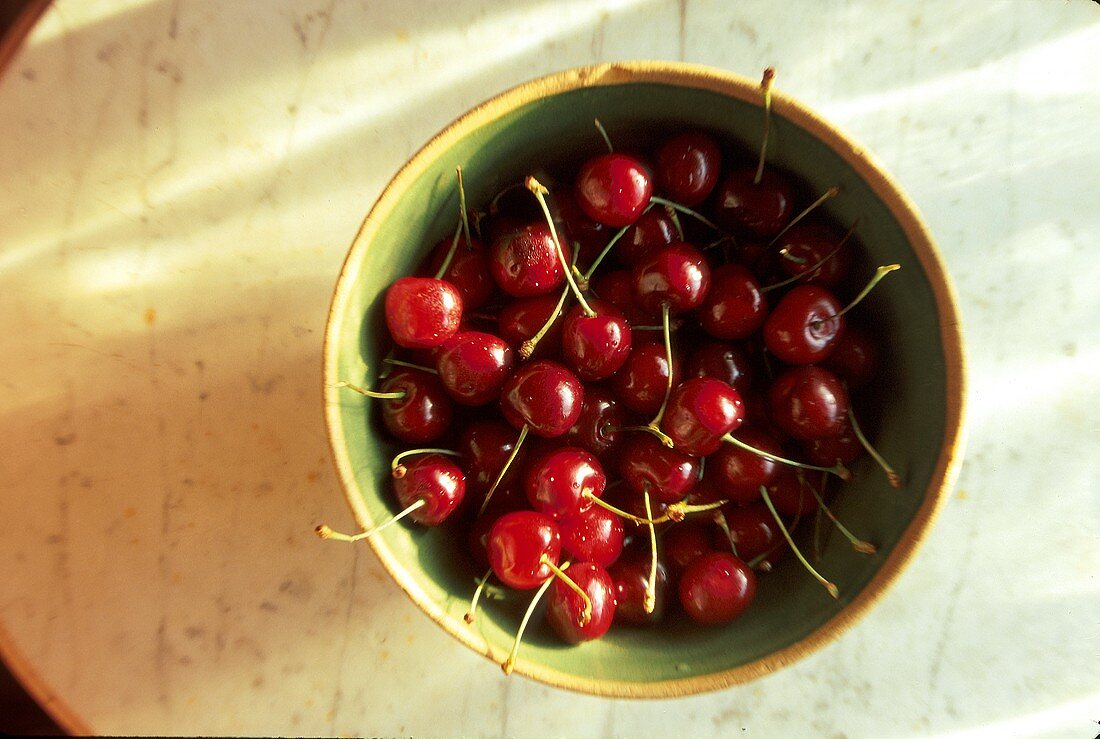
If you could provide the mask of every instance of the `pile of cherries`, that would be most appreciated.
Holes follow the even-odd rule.
[[[799,183],[760,158],[753,162],[706,130],[672,132],[647,152],[613,150],[585,161],[573,177],[528,177],[501,191],[482,209],[467,210],[459,171],[461,214],[454,233],[434,247],[420,275],[400,278],[385,293],[385,316],[393,346],[376,390],[340,383],[379,400],[384,429],[405,448],[392,462],[393,491],[401,512],[382,527],[406,516],[422,526],[446,526],[466,540],[472,561],[485,573],[471,588],[470,621],[488,582],[513,590],[538,590],[519,629],[521,634],[539,598],[549,591],[546,620],[569,644],[600,638],[615,623],[656,624],[677,609],[701,624],[728,624],[751,605],[759,576],[791,551],[835,598],[837,590],[811,566],[791,537],[792,528],[831,519],[859,552],[875,552],[841,525],[826,504],[856,459],[869,450],[897,486],[898,478],[868,443],[852,411],[852,397],[877,375],[881,349],[878,337],[847,312],[894,264],[871,276],[851,274],[860,262],[854,244],[815,209],[834,189],[807,208]],[[382,528],[350,536],[321,526],[322,537],[355,541]],[[515,649],[503,666],[511,671]]]

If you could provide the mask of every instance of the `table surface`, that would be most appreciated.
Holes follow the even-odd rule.
[[[740,732],[863,736],[996,733],[1094,735],[1099,718],[1100,402],[1096,383],[1100,354],[1100,207],[1100,6],[1092,2],[754,2],[542,0],[425,2],[60,0],[48,11],[0,81],[0,446],[0,650],[48,710],[71,730],[118,734],[723,735]],[[914,562],[876,608],[839,641],[789,668],[743,686],[691,698],[637,702],[577,696],[502,674],[424,617],[388,578],[369,548],[322,544],[311,533],[316,522],[352,525],[330,462],[320,402],[320,346],[330,294],[343,256],[366,210],[401,163],[456,114],[514,83],[561,68],[628,58],[684,59],[755,76],[774,63],[780,88],[824,113],[876,153],[924,212],[958,288],[969,360],[969,446],[960,482]]]

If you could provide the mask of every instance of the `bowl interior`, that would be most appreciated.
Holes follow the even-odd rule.
[[[760,579],[756,601],[744,616],[726,628],[701,628],[680,619],[657,629],[616,627],[603,639],[577,647],[562,646],[537,620],[525,639],[516,670],[555,685],[607,695],[652,696],[697,692],[744,680],[792,660],[833,637],[870,603],[903,565],[927,524],[949,479],[958,427],[958,346],[945,345],[943,327],[953,312],[935,251],[904,199],[894,199],[890,185],[850,143],[798,105],[777,95],[768,161],[797,175],[813,194],[839,184],[843,193],[825,206],[830,217],[844,225],[859,219],[857,235],[866,252],[866,265],[896,262],[903,266],[877,289],[865,307],[889,343],[881,414],[874,425],[875,444],[905,478],[904,490],[893,490],[870,460],[861,459],[834,509],[850,528],[881,547],[873,557],[854,553],[841,536],[829,536],[818,568],[841,589],[835,601],[788,556],[774,572]],[[598,117],[613,138],[634,145],[676,128],[703,127],[750,150],[758,146],[763,116],[754,82],[675,68],[655,74],[619,70],[612,78],[564,77],[512,91],[454,123],[406,166],[379,200],[354,243],[337,288],[327,336],[325,373],[327,414],[336,460],[353,509],[362,526],[383,520],[396,510],[386,475],[395,447],[379,434],[373,403],[355,394],[330,388],[338,379],[373,384],[381,361],[382,299],[389,283],[413,271],[429,247],[452,231],[457,207],[454,167],[462,165],[469,203],[484,203],[503,186],[539,169],[561,170],[604,146],[592,124]],[[389,528],[371,543],[396,580],[427,613],[469,646],[499,661],[507,653],[530,594],[518,593],[486,602],[474,626],[462,621],[478,572],[465,564],[466,542],[446,528],[428,529],[414,525]]]

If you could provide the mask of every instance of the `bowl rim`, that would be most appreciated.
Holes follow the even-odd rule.
[[[810,655],[841,636],[872,609],[911,560],[958,478],[965,439],[965,359],[956,293],[938,249],[917,208],[876,158],[845,132],[787,94],[773,89],[771,96],[772,111],[817,139],[852,167],[897,220],[931,286],[936,307],[940,338],[944,353],[946,402],[944,434],[924,499],[885,561],[853,600],[816,629],[790,645],[738,667],[712,674],[650,682],[633,682],[579,677],[520,659],[514,671],[546,684],[586,694],[623,698],[668,698],[713,691],[761,677]],[[742,75],[703,65],[663,61],[622,61],[568,69],[523,82],[492,97],[467,111],[438,132],[400,168],[378,197],[353,240],[336,283],[324,334],[322,383],[327,431],[342,490],[357,523],[364,530],[375,524],[356,489],[354,472],[346,452],[336,384],[340,307],[347,300],[355,267],[374,235],[410,185],[436,157],[468,133],[538,99],[585,88],[642,83],[674,85],[715,92],[762,108],[759,83]],[[463,644],[492,660],[500,662],[489,643],[468,629],[457,628],[439,605],[429,599],[382,540],[367,539],[389,574],[422,611]]]

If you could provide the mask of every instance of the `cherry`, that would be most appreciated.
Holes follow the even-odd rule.
[[[560,555],[561,542],[558,527],[550,517],[533,511],[517,511],[503,514],[490,529],[487,548],[491,567],[497,578],[508,587],[525,590],[537,587],[553,574],[552,565],[556,565]]]
[[[492,244],[490,265],[493,278],[504,292],[514,297],[532,297],[547,294],[564,283],[565,275],[549,226],[544,223],[532,222],[500,236]],[[564,246],[568,259],[568,247]]]
[[[626,361],[631,349],[632,338],[629,324],[623,315],[609,303],[592,299],[589,304],[595,315],[588,315],[581,305],[574,306],[565,316],[562,329],[562,351],[564,358],[582,380],[594,381],[607,378],[619,370]]]
[[[512,453],[515,443],[515,429],[500,420],[487,419],[474,422],[464,428],[460,436],[457,449],[466,466],[467,472],[467,485],[471,491],[483,495],[487,492]],[[512,471],[501,482],[506,487],[517,482],[517,475]],[[518,469],[522,468],[523,460],[521,455],[516,461]]]
[[[418,369],[400,368],[393,371],[382,383],[379,391],[370,391],[348,383],[340,384],[361,394],[381,400],[381,410],[383,423],[389,432],[402,441],[412,444],[423,444],[437,440],[450,430],[453,413],[452,402],[437,376]]]
[[[731,444],[723,444],[707,461],[706,477],[715,480],[722,491],[723,496],[741,504],[745,504],[758,499],[760,486],[769,484],[779,472],[780,463]],[[776,456],[782,455],[783,450],[778,442],[765,432],[747,428],[738,432],[736,437],[750,446]]]
[[[790,227],[775,244],[779,249],[778,265],[789,276],[802,276],[802,284],[817,284],[831,288],[836,287],[848,272],[850,261],[850,252],[843,245],[845,238],[826,224],[816,221],[804,221]]]
[[[511,373],[513,362],[513,350],[504,340],[491,334],[475,331],[460,331],[445,342],[436,358],[436,366],[441,382],[455,401],[463,405],[474,406],[483,405],[499,398],[501,387]]]
[[[577,201],[581,208],[594,221],[616,228],[631,224],[640,216],[649,202],[653,188],[650,174],[645,165],[635,158],[621,153],[611,153],[591,159],[583,164],[577,176],[575,193]]]
[[[767,494],[777,511],[782,514],[795,517],[810,513],[817,509],[818,505],[802,476],[794,468],[784,467],[766,487]]]
[[[813,464],[827,466],[839,463],[849,465],[862,456],[864,449],[850,425],[846,425],[838,435],[807,441],[802,444],[806,456]]]
[[[839,435],[844,430],[850,405],[848,394],[841,380],[829,370],[813,365],[806,365],[789,369],[774,380],[768,392],[769,414],[773,421],[793,438],[805,441]]]
[[[485,304],[492,296],[496,287],[490,273],[490,264],[487,247],[475,237],[468,244],[463,237],[459,242],[448,267],[441,276],[443,280],[453,285],[461,297],[464,311],[469,312],[475,310]],[[452,246],[452,239],[448,238],[440,241],[431,254],[428,267],[433,275],[442,267]]]
[[[782,546],[783,539],[775,520],[765,505],[761,501],[744,507],[723,509],[731,540],[739,558],[745,561],[751,561]]]
[[[617,515],[599,506],[594,505],[586,511],[565,517],[558,521],[563,549],[570,555],[580,561],[592,561],[606,568],[611,566],[619,557],[622,551],[624,542],[624,527],[622,519]]]
[[[704,255],[697,248],[682,242],[661,249],[649,255],[634,266],[633,273],[636,301],[640,308],[652,315],[660,315],[665,308],[673,315],[693,310],[701,305],[710,287],[711,277],[710,267]]]
[[[710,335],[722,340],[737,340],[750,338],[763,324],[767,316],[767,303],[755,275],[746,267],[736,264],[725,264],[713,271],[711,288],[696,314],[701,327]]]
[[[729,553],[713,551],[698,558],[681,575],[678,590],[681,604],[688,615],[695,621],[702,624],[725,624],[740,616],[755,597],[756,583],[755,575],[745,562]]]
[[[408,348],[421,348],[439,346],[458,330],[463,310],[462,298],[455,286],[441,279],[414,277],[405,277],[397,280],[388,289],[385,298],[385,317],[391,336],[398,345]]]
[[[552,587],[546,614],[547,619],[555,633],[567,643],[575,644],[600,638],[608,631],[612,623],[616,608],[615,588],[612,578],[602,566],[593,562],[581,562],[568,567],[568,576],[588,597],[588,604],[574,590],[561,580],[557,580]]]
[[[880,369],[880,353],[878,345],[871,333],[860,325],[848,322],[844,331],[836,343],[833,350],[823,362],[823,366],[838,374],[846,383],[850,389],[857,389],[865,386],[878,376]]]
[[[792,217],[795,200],[794,187],[786,177],[772,170],[765,170],[757,183],[755,168],[743,167],[730,172],[717,189],[716,217],[719,222],[729,228],[745,232],[756,237],[769,238],[777,235]]]
[[[501,396],[501,405],[505,418],[516,428],[529,427],[531,431],[542,437],[551,438],[563,435],[575,424],[581,413],[584,394],[583,386],[578,378],[564,366],[549,360],[539,360],[521,366],[505,383]]]
[[[534,337],[553,315],[560,313],[559,297],[554,295],[514,300],[505,305],[498,314],[498,333],[518,352],[523,344]],[[540,341],[535,345],[532,357],[551,358],[559,355],[562,345],[562,321],[553,322]]]
[[[600,458],[608,458],[617,448],[621,438],[620,429],[626,425],[626,415],[624,409],[609,390],[596,384],[586,388],[581,413],[575,425],[567,432],[565,439],[568,444],[583,448]]]
[[[664,399],[670,371],[664,347],[659,344],[649,344],[634,348],[621,369],[611,379],[612,386],[617,397],[628,410],[644,415],[652,415],[659,410]],[[674,355],[671,370],[671,381],[674,385],[678,383],[683,373],[679,358]]]
[[[698,479],[698,460],[666,446],[651,435],[638,435],[627,443],[620,458],[620,472],[624,480],[636,493],[641,494],[647,490],[654,500],[665,503],[675,503],[686,497]]]
[[[710,545],[711,536],[707,528],[698,521],[686,521],[670,528],[666,531],[661,540],[663,557],[674,577],[683,572],[685,568],[701,556],[713,550]]]
[[[419,523],[429,526],[439,525],[451,515],[461,503],[465,494],[465,476],[456,464],[441,454],[426,454],[396,468],[393,474],[395,496],[403,509],[413,505],[418,501],[423,501],[423,505],[409,513],[409,518]]]
[[[558,227],[562,244],[579,244],[579,263],[590,264],[605,246],[610,235],[606,226],[593,220],[586,215],[577,202],[576,197],[570,190],[561,187],[555,191],[553,199],[554,220]]]
[[[592,506],[592,498],[602,497],[606,486],[606,478],[602,468],[594,456],[579,447],[559,447],[528,466],[524,478],[524,487],[528,501],[534,510],[557,519],[583,513]]]
[[[671,245],[678,240],[678,234],[674,222],[663,209],[651,208],[641,215],[627,230],[615,247],[615,253],[621,263],[631,267],[658,249]]]
[[[769,351],[781,360],[789,364],[807,364],[819,362],[827,358],[834,349],[845,328],[845,320],[841,313],[842,307],[838,299],[827,289],[816,285],[799,285],[789,291],[777,304],[764,323],[763,336],[765,344]]]
[[[683,205],[692,206],[702,203],[712,191],[717,183],[721,161],[720,149],[713,136],[701,131],[691,131],[672,136],[660,145],[656,153],[656,174],[660,189],[673,200]]]
[[[686,373],[687,377],[711,377],[732,386],[744,397],[752,387],[755,371],[748,354],[738,345],[716,342],[707,342],[694,350],[688,359]]]
[[[663,619],[668,597],[667,593],[670,582],[669,574],[665,565],[658,561],[654,589],[655,597],[654,606],[650,612],[645,609],[645,602],[651,565],[648,549],[640,548],[627,552],[608,570],[614,582],[617,604],[615,618],[622,622],[637,625],[650,625],[659,622]]]
[[[740,427],[744,420],[744,409],[740,394],[726,383],[713,378],[692,378],[677,387],[670,396],[662,423],[662,429],[674,443],[677,450],[685,454],[697,457],[706,456],[718,450],[722,436]]]
[[[632,272],[625,270],[615,270],[596,275],[591,284],[592,291],[603,301],[612,305],[632,324],[641,323],[643,316],[635,301]]]

